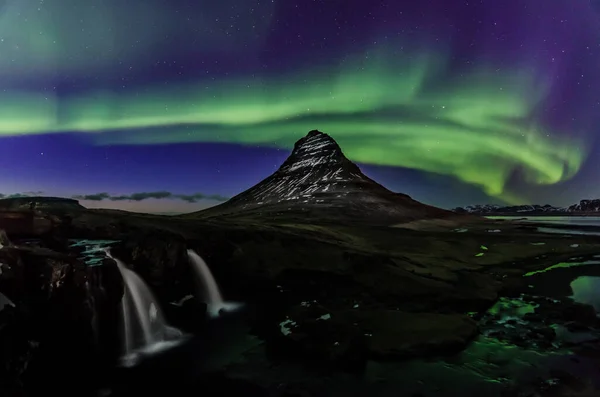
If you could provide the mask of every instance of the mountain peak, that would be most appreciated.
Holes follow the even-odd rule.
[[[322,132],[318,130],[310,130],[306,136],[306,138],[323,135],[328,136],[327,134]]]
[[[309,167],[321,166],[334,167],[338,167],[348,163],[353,165],[345,156],[336,141],[327,134],[316,130],[312,130],[304,137],[298,140],[295,144],[292,153],[279,169],[280,172],[290,172],[295,171]]]

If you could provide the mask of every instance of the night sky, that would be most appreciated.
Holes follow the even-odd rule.
[[[595,0],[424,0],[420,1],[376,0],[125,0],[0,0],[0,193],[6,196],[18,194],[82,197],[82,205],[156,212],[184,212],[212,205],[245,190],[276,170],[288,155],[293,143],[314,128],[329,133],[364,172],[390,189],[408,194],[420,201],[444,207],[482,203],[545,203],[564,205],[600,195],[600,4]]]

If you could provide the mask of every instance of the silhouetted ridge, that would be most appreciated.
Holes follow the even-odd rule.
[[[402,220],[441,216],[448,215],[448,211],[425,205],[411,199],[408,195],[392,192],[363,174],[357,165],[349,160],[335,140],[327,134],[314,130],[296,142],[290,155],[277,171],[253,187],[241,193],[222,204],[190,215],[202,217],[241,215],[251,212],[263,216],[280,216],[292,213],[302,213],[330,219],[346,218],[351,221],[366,218],[374,220],[384,218],[392,223]]]
[[[0,198],[0,210],[16,210],[29,209],[33,207],[37,209],[85,209],[85,207],[80,204],[78,200],[68,198],[37,196],[25,196],[21,197],[14,197]]]

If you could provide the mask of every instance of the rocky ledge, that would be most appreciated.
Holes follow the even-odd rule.
[[[115,353],[114,346],[119,337],[111,324],[118,324],[117,310],[123,291],[122,281],[114,264],[108,263],[104,266],[90,267],[71,254],[54,251],[38,241],[34,244],[25,242],[13,244],[4,233],[0,233],[1,240],[0,257],[0,288],[4,302],[0,315],[0,339],[2,346],[0,376],[3,395],[34,395],[51,390],[65,392],[75,385],[66,382],[39,383],[37,380],[58,379],[66,372],[90,384],[94,384],[94,371],[101,369]],[[57,357],[61,364],[57,366]]]

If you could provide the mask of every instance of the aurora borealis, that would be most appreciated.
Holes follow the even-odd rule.
[[[83,196],[85,205],[165,212],[192,210],[240,192],[272,173],[285,158],[294,142],[313,128],[329,133],[365,172],[391,189],[409,194],[418,200],[445,207],[485,202],[569,204],[583,198],[600,198],[600,188],[590,181],[598,177],[598,141],[600,114],[600,9],[586,0],[556,1],[454,1],[430,0],[413,4],[385,1],[225,0],[219,2],[146,0],[76,2],[72,0],[8,0],[0,10],[0,159],[3,172],[0,194],[36,192],[64,196]]]

